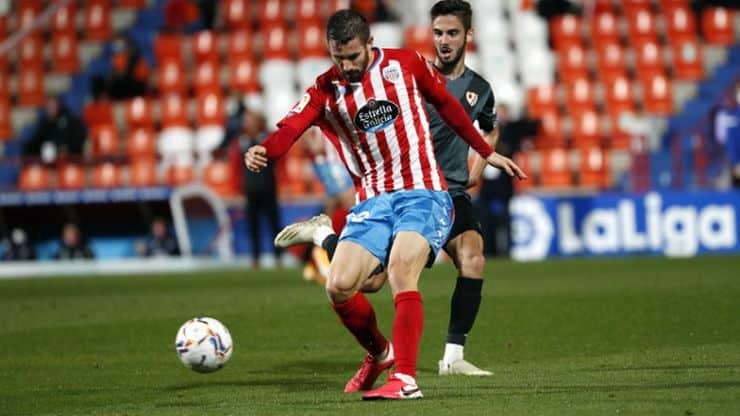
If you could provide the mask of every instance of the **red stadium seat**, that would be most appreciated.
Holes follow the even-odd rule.
[[[136,97],[125,102],[125,117],[127,129],[138,129],[140,128],[149,129],[153,128],[152,106],[148,98],[142,97]]]
[[[176,93],[182,95],[186,94],[187,84],[184,71],[185,69],[181,61],[169,58],[167,58],[160,62],[157,69],[158,77],[158,87],[160,92],[165,94],[172,93]]]
[[[733,25],[734,19],[732,10],[720,7],[708,7],[703,10],[701,20],[702,33],[706,42],[710,44],[728,46],[732,45],[734,41]]]
[[[627,15],[629,27],[629,36],[631,43],[657,42],[658,38],[657,39],[656,19],[653,13],[648,9],[641,9]]]
[[[325,33],[324,25],[320,22],[307,22],[297,27],[298,51],[299,59],[308,58],[323,58],[327,56]]]
[[[300,26],[308,22],[316,22],[321,23],[322,20],[321,15],[321,6],[323,2],[319,0],[297,0],[295,7],[295,19],[298,26]]]
[[[86,0],[84,10],[84,35],[87,39],[103,41],[108,40],[111,36],[112,31],[111,16],[111,8],[109,0]]]
[[[200,95],[205,91],[221,90],[220,70],[220,66],[217,61],[208,61],[197,64],[193,83],[196,95]]]
[[[666,24],[666,34],[669,44],[674,45],[686,41],[697,41],[695,19],[694,13],[687,7],[676,7],[668,10],[664,11]]]
[[[616,43],[609,43],[601,46],[596,50],[598,58],[597,61],[598,75],[600,80],[607,84],[612,82],[618,78],[625,77],[627,74],[627,69],[624,50],[620,44]]]
[[[598,114],[594,111],[585,111],[578,113],[574,113],[572,118],[573,122],[572,141],[572,146],[574,147],[581,148],[600,145],[601,137],[600,119]]]
[[[625,15],[633,15],[643,10],[649,10],[651,5],[651,0],[623,0],[620,2],[622,8]]]
[[[0,141],[6,141],[12,138],[13,134],[13,130],[11,114],[11,109],[9,100],[6,96],[5,98],[0,98]]]
[[[52,69],[56,72],[68,74],[72,74],[78,71],[80,66],[79,62],[77,36],[74,32],[56,33],[52,38]]]
[[[564,148],[566,144],[565,137],[563,129],[562,120],[558,113],[554,112],[548,112],[540,115],[540,131],[536,142],[536,146],[541,149],[558,148]]]
[[[157,168],[155,159],[145,158],[139,158],[133,160],[128,169],[129,175],[129,186],[136,187],[148,187],[158,185],[157,174]]]
[[[44,61],[43,58],[43,40],[41,36],[37,35],[30,35],[21,40],[18,46],[19,57],[18,57],[20,66],[42,66]]]
[[[563,82],[572,82],[577,79],[588,78],[589,74],[585,50],[579,46],[571,46],[564,50],[561,50],[558,54],[558,62],[559,74]]]
[[[83,119],[88,128],[93,128],[99,125],[114,125],[113,109],[110,102],[103,100],[87,103],[83,109]]]
[[[199,127],[208,126],[223,126],[225,121],[225,111],[223,99],[220,94],[213,92],[202,95],[198,97],[197,102],[198,108],[196,122]]]
[[[183,61],[183,43],[184,41],[182,36],[177,34],[161,34],[154,40],[154,50],[156,59],[160,64],[165,61],[172,60],[182,63]]]
[[[571,187],[573,184],[573,179],[570,167],[568,152],[563,149],[549,149],[541,152],[541,169],[540,182],[543,187],[557,188],[564,187]]]
[[[259,0],[258,5],[258,11],[257,15],[258,19],[261,24],[271,24],[275,23],[281,25],[285,23],[286,5],[284,0]]]
[[[696,81],[701,80],[704,76],[704,70],[701,46],[695,41],[686,41],[677,43],[672,46],[673,65],[672,65],[674,77],[681,80]]]
[[[24,1],[19,1],[16,10],[16,31],[20,31],[29,28],[32,24],[39,16],[43,9],[43,4],[41,0],[26,0]]]
[[[61,33],[70,34],[68,33],[76,34],[77,30],[76,25],[76,19],[77,11],[76,2],[70,1],[58,9],[53,16],[49,27],[54,34],[54,36]]]
[[[405,42],[404,40],[405,47],[415,50],[422,54],[427,60],[433,60],[435,56],[435,52],[433,42],[433,36],[431,27],[428,25],[414,25],[412,26],[408,26],[405,30],[404,36]]]
[[[605,106],[608,112],[613,118],[617,118],[622,112],[633,112],[635,108],[634,99],[634,93],[631,81],[625,77],[619,77],[608,83],[604,84],[606,95]]]
[[[166,181],[168,185],[173,186],[184,185],[192,182],[195,178],[194,172],[192,166],[188,165],[171,165],[166,172]]]
[[[689,0],[659,0],[660,8],[664,14],[675,8],[690,8]]]
[[[651,77],[657,75],[662,75],[666,73],[665,69],[663,51],[661,46],[655,42],[647,42],[636,46],[635,53],[635,64],[638,77],[642,79]]]
[[[581,21],[580,17],[570,14],[564,14],[552,18],[549,23],[550,31],[550,35],[555,49],[560,51],[568,49],[574,46],[579,47],[583,47]]]
[[[112,125],[99,125],[90,129],[90,136],[92,147],[92,153],[94,157],[104,157],[117,156],[120,152],[120,139],[117,129]]]
[[[595,93],[593,84],[586,78],[579,78],[566,85],[566,93],[567,113],[572,114],[576,114],[581,112],[594,110],[595,104]]]
[[[103,162],[93,167],[91,179],[93,188],[114,188],[122,186],[122,176],[120,167],[112,162]]]
[[[229,60],[236,58],[253,58],[254,50],[252,34],[249,30],[239,29],[240,30],[235,30],[227,34],[227,56]]]
[[[196,63],[211,62],[219,62],[219,38],[213,31],[203,30],[191,37],[191,46]]]
[[[537,118],[547,113],[556,113],[558,110],[557,98],[553,86],[538,86],[540,87],[530,88],[527,92],[527,108],[530,116]]]
[[[51,188],[51,174],[49,170],[39,164],[34,164],[23,167],[19,175],[19,182],[18,186],[20,191],[37,191],[46,190]]]
[[[581,150],[576,150],[579,155],[579,186],[600,189],[606,188],[609,182],[608,173],[608,158],[604,151],[598,147],[591,147]]]
[[[230,60],[229,65],[230,76],[229,81],[230,87],[238,91],[245,93],[250,93],[259,92],[260,88],[258,80],[257,68],[253,60],[247,57],[235,57]]]
[[[44,88],[44,72],[41,66],[35,65],[27,65],[20,68],[19,72],[17,97],[18,103],[22,106],[32,107],[41,106],[44,102],[45,97]]]
[[[186,101],[176,94],[168,94],[160,101],[161,109],[161,123],[163,128],[168,127],[189,127],[189,120],[186,105]]]
[[[11,95],[10,92],[10,80],[11,74],[8,72],[0,71],[0,100],[5,101],[9,100]]]
[[[614,13],[614,4],[613,0],[593,0],[594,13]]]
[[[591,21],[591,40],[594,46],[598,48],[605,44],[619,44],[620,40],[620,36],[618,24],[618,18],[615,14],[608,12],[597,13]]]
[[[650,78],[643,79],[643,99],[645,106],[645,110],[650,113],[660,115],[669,115],[673,113],[673,99],[672,86],[670,80],[663,75],[656,75]]]
[[[86,176],[85,171],[81,165],[76,163],[60,163],[57,168],[57,188],[64,190],[83,189],[86,184]]]
[[[251,17],[252,13],[249,0],[224,0],[221,4],[224,22],[227,28],[231,29],[235,29],[239,28],[243,29],[248,28],[251,22]]]
[[[221,196],[226,197],[238,195],[239,191],[236,185],[232,174],[233,170],[229,163],[225,161],[213,161],[206,166],[203,172],[203,182],[215,192]]]
[[[288,36],[288,32],[285,26],[278,24],[275,24],[264,27],[262,31],[263,39],[262,45],[263,59],[291,59],[291,52],[289,48]]]
[[[350,7],[350,0],[329,0],[324,3],[328,3],[324,9],[325,13],[325,17],[327,17],[339,10],[346,9]]]
[[[144,128],[139,128],[129,132],[126,142],[126,154],[130,160],[135,160],[143,158],[150,159],[154,159],[156,156],[156,137],[153,130]]]

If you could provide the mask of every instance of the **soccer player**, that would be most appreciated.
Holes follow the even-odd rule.
[[[470,146],[449,127],[431,105],[426,105],[430,115],[430,128],[434,141],[436,158],[445,177],[455,210],[455,218],[448,239],[443,248],[451,257],[459,272],[452,298],[449,325],[443,357],[438,363],[440,375],[457,375],[488,376],[493,373],[477,367],[464,359],[464,347],[467,337],[473,326],[480,306],[485,260],[483,253],[483,239],[480,224],[473,211],[470,196],[465,190],[474,185],[479,178],[487,161],[477,157],[469,172],[467,155]],[[430,11],[436,56],[433,66],[447,78],[446,88],[461,102],[470,118],[478,122],[480,127],[486,134],[487,141],[494,147],[498,137],[498,131],[496,127],[495,100],[491,87],[481,76],[465,66],[465,53],[468,42],[472,41],[473,31],[471,27],[472,11],[469,3],[459,0],[443,0],[436,3]],[[331,257],[338,238],[330,233],[331,222],[325,217],[319,216],[305,222],[290,225],[278,234],[275,244],[282,246],[313,242],[325,248]],[[386,277],[384,273],[380,273],[367,280],[361,290],[368,292],[380,290]]]
[[[245,154],[245,164],[249,169],[260,170],[271,160],[284,154],[309,126],[318,125],[336,149],[354,181],[358,203],[352,209],[335,251],[326,290],[333,307],[341,321],[367,352],[360,368],[345,386],[345,392],[370,390],[379,375],[393,365],[395,369],[383,386],[365,393],[363,399],[411,399],[423,397],[415,379],[419,344],[423,323],[422,299],[417,287],[422,268],[430,264],[451,229],[452,203],[435,157],[423,99],[431,103],[443,119],[491,165],[504,169],[509,174],[523,179],[527,176],[511,160],[495,153],[474,127],[460,102],[445,89],[445,80],[418,53],[409,50],[373,48],[367,20],[357,12],[341,9],[328,19],[326,35],[333,67],[320,76],[262,145],[252,146]],[[391,344],[378,328],[373,307],[358,289],[379,266],[386,269],[395,305]]]

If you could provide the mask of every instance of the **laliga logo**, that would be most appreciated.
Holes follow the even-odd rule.
[[[512,221],[512,242],[511,255],[513,259],[520,261],[542,260],[547,256],[554,233],[553,224],[541,200],[528,196],[513,198],[510,206]]]

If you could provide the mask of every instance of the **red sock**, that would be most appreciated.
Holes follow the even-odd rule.
[[[350,299],[344,303],[332,305],[335,311],[346,328],[352,333],[363,348],[374,355],[379,355],[385,351],[388,346],[388,341],[378,329],[374,309],[367,299],[362,293],[358,292]]]
[[[394,301],[396,311],[393,326],[393,332],[392,336],[394,349],[395,363],[395,372],[397,372],[416,377],[416,371],[419,343],[423,327],[423,305],[421,296],[418,291],[410,291],[400,293],[395,296]]]

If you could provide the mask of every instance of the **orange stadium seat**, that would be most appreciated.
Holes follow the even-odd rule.
[[[183,61],[183,43],[184,41],[182,36],[178,34],[161,34],[154,40],[154,51],[158,64],[168,60],[173,60],[182,63]]]
[[[111,36],[112,31],[111,16],[111,6],[109,0],[86,0],[84,10],[84,35],[87,39],[103,41],[108,40]]]
[[[11,74],[8,72],[0,71],[0,100],[9,100],[11,95],[10,92],[10,80]]]
[[[3,97],[5,98],[0,98],[0,141],[6,141],[12,138],[13,134],[13,130],[11,114],[11,110],[10,103],[8,97]]]
[[[541,86],[530,88],[527,92],[527,108],[530,116],[537,118],[548,112],[556,113],[558,110],[558,106],[556,98],[555,90],[553,86],[548,85],[546,86]]]
[[[220,5],[224,22],[227,28],[233,29],[238,28],[248,28],[251,23],[252,12],[249,0],[224,0]]]
[[[601,137],[600,119],[598,114],[594,111],[583,111],[585,112],[574,113],[572,117],[573,122],[572,141],[572,147],[581,148],[600,145]]]
[[[186,106],[187,102],[180,96],[176,94],[167,94],[160,102],[161,123],[163,128],[168,127],[189,127],[190,123]]]
[[[673,74],[675,78],[683,80],[696,81],[701,80],[704,76],[704,70],[702,54],[702,48],[698,42],[687,40],[682,42],[672,45],[672,54],[673,60],[672,62]]]
[[[81,165],[76,163],[60,163],[57,168],[57,188],[64,190],[81,189],[85,187],[86,183],[86,176],[85,171]]]
[[[666,73],[662,46],[655,42],[646,42],[635,47],[635,67],[638,77],[642,79],[651,77],[657,75],[662,75]]]
[[[220,67],[218,61],[205,61],[196,65],[193,85],[196,95],[200,95],[205,91],[221,90]]]
[[[114,188],[122,186],[122,176],[120,167],[112,162],[103,162],[93,167],[91,176],[92,186],[95,188]]]
[[[257,15],[258,19],[261,24],[270,24],[274,23],[281,24],[285,23],[286,5],[284,0],[258,0],[258,10]]]
[[[166,181],[168,185],[173,186],[183,185],[192,182],[195,178],[194,172],[192,166],[188,165],[171,165],[166,172]]]
[[[624,49],[619,43],[608,43],[602,45],[596,50],[597,54],[597,73],[600,80],[607,84],[612,82],[616,79],[627,76],[627,69]]]
[[[651,78],[643,79],[643,101],[647,112],[659,115],[670,115],[673,111],[673,97],[671,81],[665,75],[656,75]]]
[[[641,9],[627,15],[629,30],[629,36],[631,43],[636,44],[647,42],[657,42],[658,38],[657,36],[656,21],[655,15],[648,9]]]
[[[633,112],[635,108],[634,99],[634,93],[632,83],[627,77],[619,77],[608,83],[604,83],[605,93],[605,106],[608,113],[614,118],[618,117],[622,112]]]
[[[548,112],[540,115],[540,130],[539,135],[536,141],[536,146],[541,149],[558,148],[562,148],[566,145],[561,116],[556,112]]]
[[[146,187],[158,185],[157,172],[157,168],[155,159],[151,158],[139,158],[132,161],[132,162],[128,167],[128,185],[134,187]]]
[[[251,31],[242,29],[235,30],[225,35],[227,38],[227,55],[228,59],[241,58],[252,58],[254,54],[254,42]]]
[[[579,155],[579,185],[585,187],[603,189],[607,187],[609,182],[608,173],[608,158],[604,151],[598,147],[591,147],[577,151]]]
[[[220,94],[221,93],[211,92],[198,96],[197,103],[198,108],[196,122],[199,127],[215,125],[216,126],[223,126],[225,121],[225,114],[224,101]]]
[[[231,57],[229,64],[229,83],[231,88],[244,93],[251,93],[258,92],[260,89],[256,65],[252,59],[247,57]]]
[[[608,12],[598,13],[591,19],[591,40],[593,45],[598,48],[605,44],[620,44],[620,35],[618,23],[618,17],[614,13]]]
[[[160,62],[157,69],[158,77],[158,82],[157,84],[160,92],[165,94],[172,93],[176,93],[182,95],[186,93],[188,85],[187,84],[185,70],[183,63],[175,59],[167,58]]]
[[[203,182],[215,192],[221,196],[233,196],[238,194],[239,192],[234,182],[233,174],[233,170],[229,162],[216,160],[208,164],[203,171]]]
[[[44,72],[42,67],[38,65],[28,65],[22,67],[19,69],[18,88],[17,95],[19,104],[22,106],[29,106],[33,107],[43,105],[45,97],[44,88]]]
[[[733,44],[734,40],[733,25],[734,19],[732,10],[720,7],[709,7],[703,10],[701,18],[701,23],[702,33],[707,43],[717,45],[729,46]]]
[[[114,125],[113,108],[110,101],[100,100],[86,104],[83,110],[83,118],[89,129],[99,125]]]
[[[649,10],[651,5],[652,0],[623,0],[620,2],[623,10],[624,14],[629,15],[633,15],[643,10]]]
[[[433,36],[431,27],[428,25],[415,25],[406,27],[404,34],[404,41],[405,47],[415,50],[422,54],[427,60],[433,60],[435,56],[435,52],[433,42]]]
[[[31,164],[33,165],[24,166],[21,170],[19,177],[19,189],[22,191],[37,191],[51,189],[51,174],[49,170],[39,164]]]
[[[138,128],[129,132],[126,142],[126,153],[129,159],[136,160],[141,158],[152,159],[156,158],[156,136],[153,130],[144,128]]]
[[[55,34],[52,38],[52,69],[56,72],[70,74],[77,72],[80,66],[78,54],[78,45],[76,32],[64,32]]]
[[[20,66],[42,66],[44,62],[43,57],[43,40],[41,36],[37,34],[26,36],[18,45],[19,61]]]
[[[298,52],[299,58],[323,58],[327,56],[324,25],[318,21],[309,21],[297,27],[296,31],[298,43]]]
[[[191,41],[191,46],[196,63],[211,62],[215,62],[219,61],[219,47],[218,36],[213,31],[203,30],[192,36]]]
[[[295,7],[295,19],[298,26],[302,25],[308,22],[317,22],[321,23],[321,5],[323,2],[319,0],[297,0]]]
[[[583,47],[581,17],[570,14],[564,14],[555,17],[550,20],[550,35],[555,49],[559,51],[566,50],[573,46],[579,47]]]
[[[614,4],[613,0],[593,0],[594,13],[601,13],[610,12],[610,13],[614,12]]]
[[[687,7],[675,7],[668,10],[664,10],[666,25],[666,34],[669,44],[675,45],[675,44],[686,41],[696,41],[697,39],[696,33],[695,17],[694,13]]]
[[[263,37],[262,48],[262,55],[264,60],[275,59],[291,59],[291,52],[289,48],[288,33],[287,28],[280,24],[271,24],[263,27],[262,32]]]
[[[570,167],[568,152],[563,149],[550,149],[541,152],[541,171],[540,182],[543,187],[554,187],[558,188],[563,187],[569,187],[573,185],[573,179]]]
[[[153,128],[152,106],[150,100],[145,97],[136,97],[126,101],[124,105],[125,111],[125,118],[127,129],[137,129],[142,128],[149,129]]]
[[[579,78],[570,83],[566,84],[566,111],[570,114],[575,114],[580,112],[593,110],[595,106],[595,97],[594,87],[591,81],[586,78]]]
[[[674,8],[688,8],[690,5],[688,0],[659,0],[660,8],[664,13]]]
[[[586,78],[589,76],[588,63],[587,63],[585,50],[579,46],[571,46],[558,52],[558,62],[559,74],[563,82],[571,82],[577,79]]]
[[[50,24],[50,28],[54,35],[62,33],[71,33],[76,34],[77,30],[76,25],[76,21],[77,11],[76,2],[70,1],[58,9],[53,16]]]
[[[325,2],[328,6],[324,9],[325,17],[327,17],[339,10],[346,9],[350,7],[350,0],[330,0]]]
[[[41,13],[43,8],[43,4],[41,0],[26,0],[18,2],[16,12],[16,31],[20,31],[29,28],[34,21],[38,18]]]
[[[101,124],[90,129],[90,136],[92,147],[92,155],[95,157],[104,157],[117,156],[120,152],[120,140],[118,130],[112,125]]]

